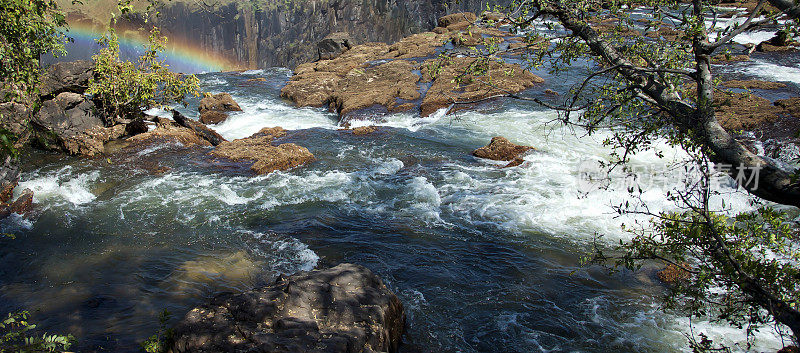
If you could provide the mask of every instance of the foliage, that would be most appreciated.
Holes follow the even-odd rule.
[[[186,76],[172,72],[169,67],[158,55],[165,50],[167,38],[161,35],[160,31],[156,26],[151,30],[148,43],[144,47],[144,53],[134,62],[120,59],[119,37],[112,26],[108,33],[98,42],[105,47],[93,56],[96,76],[90,81],[89,92],[100,100],[110,123],[116,120],[134,118],[140,116],[143,110],[155,107],[161,107],[174,102],[185,104],[186,95],[199,96],[199,79],[194,75]]]
[[[170,312],[165,309],[159,316],[160,327],[156,333],[140,344],[146,353],[162,353],[166,351],[166,345],[173,336],[173,328],[167,328],[167,324],[171,316]]]
[[[0,33],[0,73],[3,95],[31,94],[35,91],[40,67],[40,56],[47,53],[56,55],[64,53],[64,43],[68,40],[64,34],[65,19],[63,14],[57,10],[57,6],[54,0],[0,0]],[[12,97],[1,97],[0,101],[5,101]]]
[[[0,324],[0,351],[5,352],[61,352],[67,350],[75,340],[73,336],[69,335],[49,335],[45,333],[40,336],[33,335],[33,331],[37,326],[29,322],[29,314],[26,310],[21,312],[11,313]]]

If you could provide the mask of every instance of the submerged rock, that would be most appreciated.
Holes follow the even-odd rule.
[[[265,288],[238,294],[223,294],[212,299],[211,303],[191,310],[177,326],[169,352],[175,353],[194,352],[328,352],[332,353],[381,352],[397,352],[405,325],[405,316],[402,303],[383,283],[380,278],[364,267],[351,264],[341,264],[333,268],[296,274]]]
[[[492,138],[491,142],[486,146],[476,149],[472,154],[476,157],[500,161],[514,161],[523,154],[534,149],[533,147],[513,144],[507,139],[500,136]],[[511,163],[506,167],[511,167],[513,163]],[[517,164],[517,165],[521,164],[521,161]]]
[[[221,143],[218,147],[209,153],[213,156],[224,158],[235,161],[252,161],[251,170],[258,174],[265,174],[279,170],[288,170],[311,162],[316,158],[307,148],[291,143],[287,143],[276,146],[272,144],[273,139],[283,136],[285,132],[281,127],[269,129],[263,129],[250,137]]]

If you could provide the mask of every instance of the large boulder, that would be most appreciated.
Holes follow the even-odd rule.
[[[235,352],[358,353],[397,352],[405,325],[405,317],[402,303],[384,284],[378,276],[362,266],[350,264],[341,264],[333,268],[300,273],[278,281],[272,285],[262,289],[236,294],[222,294],[212,299],[210,303],[191,310],[175,328],[173,341],[168,351],[172,353]]]
[[[125,126],[119,125],[112,127],[105,127],[104,122],[98,114],[98,110],[93,101],[81,94],[70,92],[62,92],[52,99],[42,102],[41,108],[34,117],[32,123],[40,131],[38,140],[45,148],[60,149],[72,154],[92,156],[103,152],[105,142],[123,136],[125,132]]]
[[[47,68],[40,78],[41,82],[39,88],[40,92],[40,96],[46,99],[54,97],[61,93],[66,92],[83,93],[88,89],[89,81],[94,76],[94,65],[92,61],[86,60],[68,62],[61,62],[54,64]]]
[[[5,203],[9,201],[13,195],[13,190],[18,184],[20,177],[20,173],[18,164],[12,156],[8,155],[3,160],[3,162],[0,166],[0,203]]]
[[[198,109],[200,113],[208,111],[218,111],[222,112],[237,111],[242,111],[238,103],[234,101],[232,96],[227,93],[217,93],[219,94],[204,97],[200,102]]]
[[[525,153],[533,149],[533,147],[513,144],[507,139],[501,136],[497,136],[492,138],[491,142],[486,146],[476,149],[472,154],[476,157],[500,161],[513,161]]]
[[[318,54],[319,60],[329,60],[337,57],[348,50],[353,46],[353,42],[349,35],[345,32],[335,32],[327,36],[317,44]]]
[[[217,148],[210,152],[212,156],[219,157],[234,161],[241,161],[252,162],[251,170],[258,174],[267,174],[274,171],[291,169],[313,161],[315,157],[307,148],[291,143],[287,143],[276,146],[272,144],[273,139],[283,136],[285,132],[281,127],[271,129],[264,129],[250,137],[221,143]]]
[[[777,120],[782,114],[786,114],[785,110],[779,106],[775,106],[767,99],[745,92],[715,91],[714,103],[716,107],[716,116],[721,126],[727,130],[731,131],[755,128],[767,123],[771,123]]]

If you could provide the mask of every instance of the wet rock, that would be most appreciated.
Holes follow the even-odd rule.
[[[476,21],[477,17],[474,13],[470,12],[464,12],[462,13],[456,13],[440,17],[437,22],[439,27],[443,27],[446,28],[450,25],[462,22],[467,22],[471,23]]]
[[[366,135],[371,134],[378,130],[376,126],[363,126],[361,127],[357,127],[351,130],[354,135]]]
[[[791,98],[779,100],[774,103],[775,106],[785,109],[790,115],[796,118],[800,118],[800,97],[793,97]]]
[[[218,147],[209,153],[213,156],[224,158],[235,161],[252,161],[251,170],[258,174],[266,174],[280,170],[288,170],[311,162],[315,159],[313,154],[304,147],[288,142],[274,147],[271,141],[286,134],[282,128],[274,128],[272,129],[264,129],[250,137],[221,143]]]
[[[267,80],[267,79],[263,77],[259,77],[257,78],[247,79],[246,82],[266,82]]]
[[[125,126],[125,135],[129,136],[133,136],[139,134],[148,132],[149,130],[148,126],[144,119],[135,119],[130,123]]]
[[[779,31],[775,36],[768,40],[760,43],[756,47],[756,51],[763,52],[775,52],[790,51],[797,50],[798,43],[792,40],[792,39],[786,32]]]
[[[125,127],[120,125],[113,127],[106,128],[93,101],[81,94],[70,92],[59,93],[54,99],[43,101],[41,107],[31,122],[39,131],[37,139],[40,145],[46,148],[63,150],[71,154],[76,154],[92,156],[102,152],[104,143],[111,139],[119,138],[125,133]]]
[[[347,353],[354,352],[397,352],[404,328],[405,317],[402,303],[383,283],[381,279],[364,267],[351,264],[341,264],[333,268],[296,274],[263,289],[236,294],[222,294],[212,299],[211,303],[191,310],[176,327],[174,339],[169,351],[173,353],[194,352],[320,352]]]
[[[15,201],[11,204],[9,208],[10,212],[18,214],[23,215],[30,211],[32,207],[33,203],[33,198],[34,194],[32,190],[26,188]]]
[[[787,346],[776,352],[779,353],[800,353],[800,348],[799,348],[796,346]]]
[[[717,106],[716,115],[719,122],[726,130],[734,130],[751,129],[759,126],[763,124],[776,121],[781,114],[785,114],[785,110],[779,107],[772,105],[769,100],[747,93],[737,93],[725,91],[716,91],[713,103]]]
[[[178,111],[173,110],[173,120],[180,125],[185,127],[193,131],[200,137],[208,141],[211,145],[216,146],[221,143],[226,141],[224,138],[213,130],[209,128],[202,123],[193,120],[186,117]]]
[[[226,93],[219,93],[212,96],[207,96],[201,99],[198,110],[201,114],[207,111],[217,111],[221,112],[238,111],[242,111],[239,105],[235,102],[230,94]]]
[[[492,138],[491,142],[486,146],[476,149],[472,154],[476,157],[500,161],[514,161],[521,155],[533,149],[533,147],[513,144],[507,139],[500,136]],[[506,167],[511,166],[512,162]]]
[[[20,177],[20,173],[17,161],[9,155],[8,155],[3,158],[3,162],[0,166],[0,203],[5,203],[9,201],[13,195],[13,190],[18,184]]]
[[[542,92],[546,95],[555,97],[559,96],[559,93],[550,89],[546,89]]]
[[[757,80],[732,80],[730,81],[725,81],[722,85],[729,88],[750,89],[756,89],[771,90],[785,88],[788,86],[782,83],[776,82],[765,81]]]
[[[544,81],[543,79],[533,74],[516,64],[511,64],[494,61],[489,63],[488,72],[483,76],[461,75],[478,59],[465,57],[450,58],[442,65],[434,60],[429,61],[423,64],[423,79],[434,81],[420,105],[421,116],[426,117],[440,109],[447,107],[455,102],[473,102],[496,96],[506,95],[510,93],[517,93]],[[431,68],[436,66],[440,65],[438,73],[434,76]],[[461,82],[456,82],[457,77],[461,78]]]
[[[223,122],[228,119],[228,114],[224,112],[216,111],[208,111],[201,113],[199,121],[204,124],[218,124]]]
[[[503,167],[504,168],[510,168],[519,166],[523,164],[524,163],[524,159],[517,157],[518,158],[514,158],[513,160]]]
[[[345,32],[336,32],[330,34],[327,36],[317,44],[318,54],[319,60],[329,60],[337,57],[348,50],[353,46],[353,42],[349,35]]]
[[[40,91],[40,96],[44,99],[48,99],[56,96],[64,92],[83,93],[88,89],[89,81],[94,76],[94,63],[89,60],[81,60],[69,62],[59,62],[48,67],[40,78],[41,83],[39,87]]]
[[[497,12],[483,12],[481,16],[482,21],[491,21],[495,23],[498,23],[504,20],[505,20],[505,14]]]

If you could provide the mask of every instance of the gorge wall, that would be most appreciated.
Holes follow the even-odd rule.
[[[462,0],[457,3],[451,0],[288,0],[278,3],[274,1],[261,2],[257,0],[243,1],[209,0],[201,1],[173,0],[165,4],[155,22],[172,41],[220,55],[244,68],[264,68],[278,66],[294,68],[297,64],[317,59],[316,43],[330,33],[343,31],[349,33],[357,44],[372,41],[393,42],[411,34],[435,28],[437,18],[446,14],[465,10],[479,12],[495,2],[491,0]],[[72,8],[69,13],[70,22],[87,22],[91,11]],[[90,0],[83,6],[93,6]],[[106,2],[115,0],[96,0]]]

